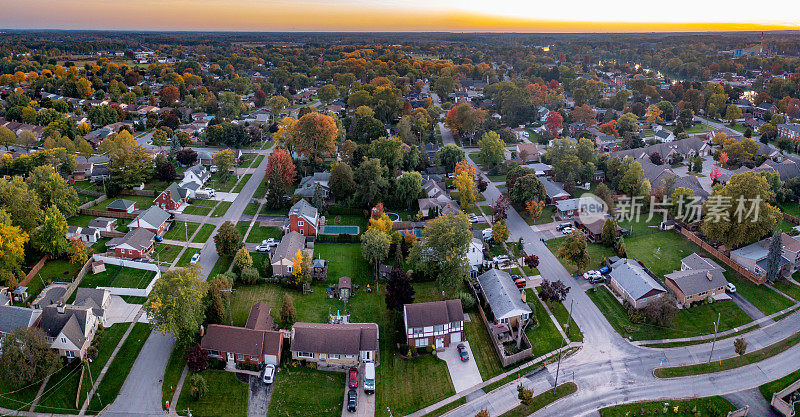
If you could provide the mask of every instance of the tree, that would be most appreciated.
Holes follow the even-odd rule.
[[[380,160],[375,158],[370,158],[363,161],[356,170],[354,175],[356,186],[356,194],[363,206],[373,206],[379,196],[384,195],[388,192],[389,184],[385,177],[387,169],[381,165]]]
[[[6,178],[0,178],[0,207],[6,210],[14,226],[18,226],[23,230],[29,233],[37,226],[42,213],[40,206],[40,200],[38,196],[34,191],[30,190],[28,184],[23,181],[22,177],[15,176],[10,179]]]
[[[77,213],[79,200],[75,188],[69,185],[64,178],[60,175],[49,165],[42,165],[33,169],[27,181],[31,189],[39,196],[42,208],[44,208],[54,205],[67,217]]]
[[[579,272],[589,263],[590,259],[587,249],[587,240],[585,234],[578,230],[576,230],[567,235],[561,246],[557,249],[557,254],[575,266]]]
[[[531,218],[535,221],[541,214],[543,210],[544,206],[544,201],[540,200],[532,200],[526,203],[526,210]]]
[[[67,251],[70,264],[83,265],[88,258],[86,247],[80,239],[70,239],[69,246]]]
[[[388,235],[377,228],[371,228],[361,236],[361,245],[364,258],[373,264],[377,275],[378,268],[381,262],[385,260],[388,256],[390,247],[390,241]]]
[[[711,196],[703,205],[704,220],[701,229],[706,236],[731,248],[746,244],[752,243],[761,238],[766,231],[774,230],[781,216],[780,210],[768,202],[774,200],[774,193],[766,179],[761,173],[749,171],[732,176],[728,184],[715,189]],[[753,208],[754,203],[759,206]]]
[[[338,95],[338,91],[335,86],[330,84],[326,84],[317,90],[317,94],[320,101],[326,105],[330,104],[331,102],[335,100]]]
[[[130,189],[143,183],[150,177],[152,170],[152,159],[143,147],[138,144],[131,134],[126,129],[115,135],[111,135],[100,143],[100,151],[110,158],[110,169],[112,181],[122,189]]]
[[[180,99],[180,92],[176,86],[170,85],[164,85],[159,92],[159,95],[161,98],[162,105],[165,107],[169,107],[173,105],[177,101]]]
[[[644,312],[650,322],[662,327],[671,327],[674,319],[678,313],[675,297],[671,295],[662,295],[644,307]]]
[[[236,253],[233,264],[235,271],[241,271],[245,269],[253,266],[253,260],[249,252],[245,247],[241,247]]]
[[[196,151],[192,149],[182,149],[176,153],[176,158],[179,163],[184,166],[189,166],[194,165],[198,158]]]
[[[735,339],[734,344],[734,349],[736,353],[740,356],[743,356],[746,352],[748,344],[744,337],[739,337]]]
[[[544,279],[539,292],[539,297],[542,301],[549,302],[556,302],[560,303],[564,301],[570,290],[562,281],[558,280],[551,281]]]
[[[186,363],[190,371],[195,372],[200,372],[207,369],[208,357],[208,353],[197,344],[194,345],[194,346],[187,350],[185,355],[186,359]]]
[[[772,284],[776,281],[779,275],[779,271],[782,254],[782,236],[783,232],[779,231],[775,231],[771,239],[767,255],[766,276],[767,281]]]
[[[616,220],[613,218],[607,218],[604,223],[601,234],[601,240],[604,246],[609,247],[613,247],[616,241],[618,228]]]
[[[236,159],[234,151],[230,149],[226,149],[215,152],[212,157],[212,161],[216,166],[221,174],[226,177],[230,175],[230,171],[235,164]]]
[[[344,201],[354,193],[356,186],[352,169],[347,163],[342,162],[334,166],[332,170],[329,184],[332,195],[336,201]]]
[[[385,302],[388,310],[402,311],[404,305],[413,303],[414,299],[415,291],[407,274],[402,269],[395,267],[390,274],[386,286]]]
[[[563,123],[563,118],[560,113],[554,111],[550,111],[547,115],[545,122],[547,129],[554,137],[558,137],[559,131],[562,127]]]
[[[509,194],[510,198],[513,203],[522,205],[529,201],[538,200],[536,201],[544,200],[546,194],[544,186],[535,174],[528,174],[515,181],[514,185]]]
[[[3,348],[0,352],[0,374],[7,383],[20,387],[42,380],[53,371],[59,363],[59,354],[51,348],[43,331],[37,327],[20,327],[3,336]]]
[[[370,152],[373,158],[377,158],[392,171],[393,171],[401,165],[403,157],[402,145],[403,145],[402,141],[396,137],[381,137],[371,142],[370,147]]]
[[[208,391],[208,387],[205,379],[202,375],[198,374],[194,374],[189,377],[189,382],[191,393],[192,398],[196,401],[202,398],[206,395]]]
[[[294,183],[296,175],[296,168],[291,156],[288,151],[282,148],[275,148],[268,158],[268,164],[266,170],[268,179],[272,177],[271,172],[277,172],[284,187],[288,187]]]
[[[0,129],[0,145],[5,146],[7,151],[11,146],[15,144],[17,138],[15,134],[6,126],[2,126]]]
[[[267,100],[266,104],[270,109],[270,114],[273,121],[279,116],[281,111],[290,105],[289,101],[285,97],[278,95],[272,97]]]
[[[214,240],[219,256],[228,257],[233,257],[243,245],[241,236],[238,230],[233,223],[229,221],[225,221],[218,229],[218,233],[214,236]]]
[[[417,240],[410,253],[409,260],[417,269],[430,276],[436,276],[436,286],[441,290],[454,288],[459,281],[468,273],[469,263],[466,255],[468,246],[472,238],[469,221],[465,214],[454,214],[450,213],[439,217],[429,222],[425,227],[423,237]]]
[[[474,176],[475,172],[474,167],[469,164],[466,160],[461,160],[456,166],[455,171],[455,175],[453,180],[453,184],[457,189],[459,193],[459,201],[462,207],[467,208],[471,207],[477,198],[476,194]]]
[[[486,409],[482,409],[474,416],[477,417],[491,417]]]
[[[10,216],[7,211],[0,209],[0,277],[5,277],[12,276],[19,271],[25,256],[24,250],[25,246],[29,239],[29,235],[23,231],[17,226],[12,225],[12,221]]]
[[[396,181],[395,187],[396,197],[399,202],[405,202],[407,207],[410,208],[412,204],[416,201],[422,190],[422,177],[420,173],[415,171],[405,171]]]
[[[297,122],[292,131],[292,141],[298,153],[307,157],[309,161],[316,162],[321,161],[322,157],[335,155],[335,145],[338,134],[338,128],[335,121],[332,117],[313,112],[301,117]]]
[[[493,222],[498,222],[507,218],[507,210],[511,205],[511,201],[506,195],[502,195],[496,199],[494,204],[492,207],[493,218]]]
[[[509,238],[510,232],[505,222],[506,221],[500,221],[493,224],[492,231],[492,239],[495,244],[501,244]]]
[[[226,316],[230,293],[232,286],[232,279],[228,279],[227,274],[219,274],[208,281],[208,289],[206,297],[207,308],[206,311],[206,319],[208,323],[221,324]]]
[[[289,329],[295,323],[296,315],[296,311],[293,305],[293,299],[289,294],[285,294],[283,298],[282,304],[280,312],[280,324],[281,328],[285,329]]]
[[[652,104],[647,107],[645,118],[650,123],[655,123],[663,119],[661,117],[663,112],[659,106],[655,104]]]
[[[159,155],[156,160],[155,177],[163,181],[173,181],[176,177],[177,173],[175,168],[172,162],[168,161],[163,155]]]
[[[28,130],[23,130],[18,134],[16,143],[20,145],[28,151],[34,146],[35,146],[38,141],[35,134]]]
[[[51,255],[53,257],[57,257],[66,252],[70,244],[66,241],[67,224],[66,219],[56,206],[52,206],[44,212],[44,218],[40,227],[33,232],[33,243],[36,249],[43,253]]]
[[[538,256],[534,254],[529,254],[531,255],[526,255],[523,259],[524,264],[530,268],[537,268],[540,262]]]
[[[187,346],[194,342],[205,317],[205,305],[203,301],[207,292],[206,285],[202,278],[202,273],[199,264],[194,264],[184,268],[164,272],[153,288],[144,307],[152,325],[164,334],[172,334],[179,346]]]
[[[725,114],[725,119],[729,121],[729,123],[733,123],[738,119],[742,118],[742,113],[741,109],[737,106],[733,104],[732,104],[727,107]]]
[[[437,153],[438,160],[444,167],[447,172],[453,172],[457,163],[464,159],[464,152],[461,148],[454,144],[448,144],[439,149]]]
[[[505,159],[505,144],[500,137],[500,135],[493,131],[489,131],[484,134],[478,143],[479,149],[480,147],[479,155],[483,162],[490,167],[493,167],[502,163]]]

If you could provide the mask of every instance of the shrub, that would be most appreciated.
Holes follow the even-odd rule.
[[[462,306],[464,310],[470,310],[475,307],[476,301],[473,295],[467,292],[461,291],[457,295],[461,302]]]
[[[257,283],[260,278],[260,275],[257,269],[253,267],[247,267],[241,270],[240,279],[243,283],[248,284],[253,284]]]
[[[221,370],[225,368],[226,364],[224,360],[217,358],[209,358],[207,363],[208,369],[219,370]]]
[[[192,397],[196,400],[198,400],[203,397],[207,394],[208,388],[207,384],[205,380],[201,375],[197,374],[193,374],[190,378],[189,382],[190,384]]]
[[[209,359],[207,354],[198,344],[186,351],[187,367],[193,372],[199,372],[205,370],[209,365]]]

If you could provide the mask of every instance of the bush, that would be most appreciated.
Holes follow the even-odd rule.
[[[461,291],[457,295],[461,302],[462,306],[464,310],[471,310],[476,306],[476,301],[473,295],[467,292]]]
[[[217,370],[221,370],[225,368],[226,364],[227,363],[223,360],[218,358],[209,358],[207,363],[208,369]]]
[[[186,352],[187,367],[193,372],[199,372],[205,370],[209,365],[209,359],[207,354],[199,345],[195,345]]]
[[[207,384],[204,378],[199,374],[193,374],[190,378],[189,383],[190,383],[192,399],[199,400],[207,394],[208,388]]]
[[[260,275],[257,269],[253,267],[247,267],[241,270],[240,279],[243,283],[248,284],[253,284],[257,283],[260,278]]]
[[[256,363],[237,363],[236,366],[237,369],[252,371],[260,371],[262,367],[261,366],[260,364]]]

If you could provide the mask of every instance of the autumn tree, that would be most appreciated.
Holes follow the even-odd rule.
[[[441,290],[452,288],[468,273],[469,263],[466,256],[468,246],[472,238],[469,221],[466,215],[462,214],[446,214],[428,222],[424,230],[424,235],[416,241],[409,255],[409,262],[416,266],[414,271],[418,270],[430,276],[436,276],[436,286]]]
[[[29,235],[20,229],[21,228],[12,224],[11,218],[7,211],[0,209],[0,272],[3,274],[0,278],[7,277],[12,277],[19,271],[25,256],[24,250],[25,246],[29,239]]]
[[[663,112],[659,106],[655,104],[652,104],[647,107],[645,116],[646,120],[650,123],[656,123],[662,120],[662,116]]]
[[[217,233],[214,237],[214,240],[219,256],[228,257],[233,257],[236,253],[243,245],[241,236],[238,230],[233,223],[229,221],[225,221],[219,228]]]
[[[580,271],[589,264],[590,258],[587,249],[587,240],[585,234],[578,230],[576,230],[567,235],[561,246],[557,249],[557,254],[572,264]]]
[[[288,294],[284,294],[284,295],[280,312],[280,327],[284,329],[289,329],[295,323],[296,317],[296,311],[294,306],[292,297]]]
[[[319,99],[323,104],[328,105],[336,99],[338,95],[338,91],[335,86],[330,84],[326,84],[317,90],[317,95]]]
[[[509,238],[510,232],[505,222],[506,221],[500,221],[493,224],[492,229],[492,241],[496,244],[501,244]]]
[[[539,292],[539,297],[542,301],[549,302],[557,302],[559,303],[564,301],[569,292],[570,288],[565,285],[562,281],[558,280],[551,281],[546,279],[542,281],[541,288]]]
[[[507,211],[511,205],[510,199],[506,195],[502,195],[496,199],[494,205],[492,205],[493,222],[498,222],[507,218]]]
[[[742,356],[746,353],[747,347],[748,345],[746,340],[742,337],[739,337],[735,339],[734,344],[734,349],[736,353],[740,356]]]
[[[532,200],[525,203],[526,205],[526,210],[531,218],[535,221],[541,214],[545,205],[543,200]]]
[[[283,185],[287,187],[294,183],[296,175],[296,168],[291,156],[288,151],[282,148],[275,148],[268,158],[268,164],[266,170],[268,179],[271,177],[273,172],[276,172],[280,178]]]
[[[266,106],[270,108],[270,113],[273,123],[283,110],[290,105],[289,101],[285,97],[278,95],[270,97],[267,101]]]
[[[726,109],[725,115],[725,119],[732,124],[738,119],[742,118],[742,113],[741,109],[737,106],[731,103]]]
[[[389,255],[390,243],[389,236],[378,228],[371,228],[361,236],[361,245],[364,258],[371,262],[375,268],[376,277],[381,262],[385,260]]]
[[[6,150],[9,150],[10,146],[15,145],[17,137],[15,133],[11,131],[8,127],[4,126],[0,126],[0,145],[5,146]]]
[[[40,199],[37,193],[30,189],[27,183],[19,176],[15,176],[10,178],[0,178],[0,208],[3,208],[8,214],[14,226],[18,226],[26,232],[31,233],[38,224],[42,214]]]
[[[88,258],[87,250],[83,242],[79,239],[71,239],[69,242],[69,246],[67,252],[70,263],[77,265],[83,265]]]
[[[321,161],[323,157],[335,155],[336,150],[335,146],[338,135],[338,128],[335,121],[332,117],[314,112],[305,115],[298,120],[292,131],[292,140],[296,150],[310,161],[316,162]]]
[[[187,267],[164,272],[153,288],[144,305],[144,309],[152,325],[163,334],[171,334],[179,346],[187,346],[195,340],[205,317],[205,307],[204,298],[207,293],[206,283],[203,278],[199,264],[193,264]]]
[[[502,163],[505,159],[505,144],[498,133],[490,131],[484,134],[478,143],[479,149],[480,147],[479,155],[484,164],[490,167],[493,167]]]
[[[221,174],[226,177],[230,175],[230,172],[234,165],[235,165],[236,159],[234,151],[230,149],[226,149],[215,152],[212,157],[213,164],[216,166]]]
[[[129,131],[125,130],[115,135],[111,135],[100,143],[100,151],[109,157],[110,161],[110,168],[112,181],[122,189],[130,189],[143,183],[149,179],[152,169],[152,159],[143,147],[137,143]]]
[[[548,130],[554,137],[558,136],[559,132],[562,128],[563,122],[563,116],[559,113],[554,111],[550,111],[546,117],[545,124]]]
[[[57,207],[66,218],[78,212],[79,199],[75,188],[69,185],[66,180],[49,165],[41,165],[32,170],[27,180],[29,186],[39,196],[41,205],[43,209],[52,205]]]
[[[471,207],[477,199],[474,180],[475,170],[473,166],[469,164],[465,159],[456,164],[455,171],[455,175],[453,180],[453,184],[457,189],[459,193],[459,201],[462,207],[467,208]]]
[[[415,291],[407,274],[402,269],[394,267],[390,274],[386,286],[385,299],[387,310],[402,311],[404,305],[413,303],[414,299]]]
[[[43,253],[48,254],[53,257],[57,257],[66,252],[70,243],[66,240],[67,224],[66,219],[56,206],[52,206],[44,212],[44,217],[40,227],[36,229],[33,233],[32,241],[36,249]]]

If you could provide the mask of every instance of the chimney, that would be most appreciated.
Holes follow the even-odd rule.
[[[63,302],[59,302],[57,305],[57,313],[60,314],[65,314],[65,306]]]
[[[707,271],[706,274],[706,276],[709,281],[713,281],[713,275],[712,277],[711,271]]]
[[[526,292],[527,291],[523,290],[521,292],[521,299],[524,303],[528,302],[526,300]]]

